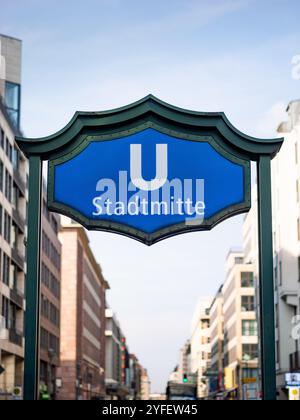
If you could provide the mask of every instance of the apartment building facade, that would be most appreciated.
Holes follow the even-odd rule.
[[[179,362],[178,366],[175,371],[177,376],[178,382],[181,383],[187,378],[191,377],[191,344],[190,339],[188,339],[181,348],[180,351],[179,358]]]
[[[94,399],[103,399],[105,395],[105,295],[109,286],[104,278],[100,267],[92,253],[87,235],[83,227],[63,216],[61,229],[59,236],[62,246],[61,285],[61,320],[60,325],[61,331],[59,379],[62,383],[56,393],[58,399],[68,400],[83,399],[87,400]]]
[[[210,369],[211,354],[210,337],[210,323],[209,310],[212,300],[211,298],[204,298],[199,301],[193,316],[191,328],[191,336],[190,340],[191,354],[191,373],[196,378],[198,399],[202,399],[207,398],[209,391],[209,382],[206,373],[208,369]]]
[[[46,202],[46,189],[44,185],[43,193],[42,208],[42,233],[41,238],[42,242],[41,251],[41,301],[40,306],[41,310],[40,345],[40,397],[44,399],[46,394],[52,399],[56,399],[56,381],[60,355],[60,322],[61,266],[61,243],[58,238],[60,227],[60,216],[54,213],[49,212]]]
[[[140,399],[143,400],[149,400],[150,398],[151,388],[151,384],[147,369],[141,366],[141,376],[140,383],[141,381],[140,387],[141,385],[140,395]]]
[[[226,275],[224,283],[222,287],[223,303],[224,331],[223,358],[224,380],[224,388],[231,399],[248,399],[244,394],[245,384],[250,382],[256,384],[252,386],[254,393],[251,398],[259,398],[258,341],[258,328],[256,312],[256,296],[255,289],[253,264],[245,264],[243,251],[231,251],[228,255],[226,263]]]
[[[273,225],[274,271],[275,293],[276,352],[277,378],[278,399],[288,399],[288,391],[285,385],[285,373],[300,372],[300,337],[297,333],[297,326],[300,322],[300,100],[291,102],[287,109],[287,121],[280,124],[278,131],[279,135],[285,138],[281,151],[272,163]]]
[[[106,320],[105,341],[106,350],[105,351],[105,377],[106,393],[109,398],[114,399],[124,399],[129,393],[129,389],[126,385],[126,370],[129,366],[128,353],[126,350],[126,341],[121,329],[118,319],[112,309],[107,307],[105,313]]]
[[[300,189],[300,101],[292,101],[287,108],[287,120],[278,126],[278,135],[283,136],[285,140],[280,152],[272,162],[272,193],[273,227],[274,273],[275,327],[277,384],[277,397],[281,400],[288,400],[288,391],[285,385],[285,373],[300,372],[300,343],[297,334],[293,334],[293,330],[297,331],[300,319]],[[243,229],[245,261],[252,262],[254,267],[255,281],[259,282],[258,252],[257,203],[257,188],[254,184],[252,194],[252,208],[245,218]]]
[[[209,310],[210,326],[210,337],[211,359],[209,381],[209,397],[213,398],[218,396],[218,394],[222,393],[224,389],[223,378],[223,361],[224,353],[223,355],[224,337],[224,323],[223,308],[224,300],[221,286],[212,302]]]
[[[1,275],[0,288],[0,364],[4,370],[0,377],[0,398],[5,398],[12,394],[16,388],[22,397],[24,346],[24,317],[25,303],[24,298],[26,265],[25,258],[26,218],[28,194],[27,189],[28,167],[27,161],[14,140],[14,136],[20,133],[20,106],[21,84],[21,59],[22,45],[20,40],[2,35],[0,35],[0,271]]]

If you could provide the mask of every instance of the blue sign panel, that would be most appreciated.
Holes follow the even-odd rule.
[[[77,152],[50,163],[50,175],[53,179],[53,187],[50,199],[50,206],[76,218],[88,228],[114,230],[133,236],[150,244],[162,236],[170,236],[169,232],[173,231],[209,229],[221,220],[227,217],[229,213],[235,214],[249,208],[249,197],[247,183],[250,168],[248,163],[233,156],[220,147],[210,138],[193,140],[176,137],[153,128],[147,128],[141,131],[118,138],[108,139],[98,137],[87,137]]]

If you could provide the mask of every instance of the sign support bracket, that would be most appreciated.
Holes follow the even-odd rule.
[[[27,256],[26,302],[25,342],[24,380],[24,400],[38,400],[39,373],[39,363],[40,309],[40,253],[41,231],[41,214],[42,180],[42,162],[40,156],[29,156],[29,189],[28,212]]]
[[[257,162],[258,184],[258,210],[259,242],[259,287],[260,329],[261,363],[262,385],[263,400],[276,400],[276,372],[275,349],[275,333],[274,310],[274,292],[273,269],[273,254],[272,231],[272,208],[271,185],[271,161],[270,156],[262,155]]]

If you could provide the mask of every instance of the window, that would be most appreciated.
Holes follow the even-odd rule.
[[[42,348],[46,350],[48,350],[48,332],[43,328],[41,328],[41,335],[40,339],[41,347]]]
[[[256,344],[243,344],[242,348],[243,360],[257,360],[258,358],[258,345]]]
[[[255,368],[251,368],[248,366],[246,366],[242,371],[242,377],[245,378],[254,378],[258,379],[259,377],[259,370]],[[243,361],[246,362],[246,361],[247,360]]]
[[[59,312],[57,308],[51,303],[50,306],[50,320],[55,326],[59,326]]]
[[[280,347],[279,340],[277,340],[276,343],[276,362],[279,363],[280,363]]]
[[[209,327],[209,321],[207,320],[202,320],[201,325],[201,329],[208,329]]]
[[[49,318],[49,302],[46,297],[42,295],[41,300],[41,310],[42,316],[46,317],[44,318]]]
[[[241,307],[243,312],[254,311],[255,309],[255,301],[254,296],[242,296],[241,299]]]
[[[55,276],[51,273],[50,276],[51,276],[51,280],[50,289],[54,296],[58,298],[60,297],[60,286],[58,281]]]
[[[1,311],[2,316],[4,319],[4,326],[7,330],[9,327],[9,301],[6,297],[2,296],[2,313]]]
[[[244,288],[249,288],[254,287],[254,276],[253,272],[242,272],[241,275],[241,286]]]
[[[11,143],[10,143],[8,138],[6,136],[5,148],[5,152],[10,161],[12,162],[12,153],[13,149]]]
[[[3,257],[2,274],[2,282],[8,286],[9,286],[10,282],[10,259],[5,252],[4,254],[3,252]]]
[[[277,264],[274,268],[274,286],[275,292],[278,288],[278,271]]]
[[[258,334],[258,330],[257,321],[251,320],[243,320],[242,323],[242,335],[245,336],[257,336]]]
[[[18,210],[19,203],[19,199],[20,195],[18,187],[14,184],[13,186],[12,193],[12,204],[14,208],[14,209]]]
[[[8,171],[6,169],[5,174],[5,196],[11,203],[12,193],[12,178]]]
[[[54,351],[55,354],[57,355],[59,351],[59,341],[57,337],[51,334],[49,334],[50,343],[49,344],[49,348]]]
[[[20,85],[10,82],[6,82],[5,85],[5,103],[7,111],[10,116],[13,123],[16,127],[19,127],[20,121]]]
[[[11,265],[12,271],[12,288],[15,290],[17,290],[18,286],[18,270],[16,265],[12,263]]]
[[[19,169],[19,153],[18,149],[14,148],[13,147],[12,154],[12,160],[13,168],[17,170]]]
[[[4,148],[4,136],[5,138],[4,132],[2,128],[0,128],[0,145],[3,150]]]
[[[1,204],[0,205],[0,235],[2,235],[3,221],[3,208]]]
[[[282,267],[282,263],[280,260],[279,265],[279,282],[280,286],[282,286],[283,272]]]
[[[45,265],[46,264],[42,264],[42,279],[41,279],[44,285],[48,288],[49,288],[50,280],[49,282],[50,273],[48,269]]]
[[[2,160],[0,160],[0,191],[3,191],[3,187],[4,173],[4,168]]]
[[[9,310],[9,328],[13,330],[16,330],[16,321],[17,315],[16,317],[17,312],[17,308],[16,305],[11,302],[10,301]]]
[[[58,224],[55,218],[53,216],[51,219],[51,224],[52,228],[57,235],[58,232]]]
[[[5,211],[4,212],[4,238],[10,245],[11,239],[11,218],[9,214]]]

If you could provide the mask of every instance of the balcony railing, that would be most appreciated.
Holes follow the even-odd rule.
[[[293,371],[291,372],[300,370],[300,352],[298,351],[299,352],[295,352],[291,354],[290,355],[290,370]]]
[[[26,182],[23,180],[21,175],[18,169],[14,169],[13,172],[13,177],[15,182],[18,186],[21,191],[22,191],[23,195],[25,195],[26,187]]]
[[[12,214],[13,218],[13,219],[16,223],[22,232],[24,232],[25,228],[25,219],[23,218],[18,210],[19,209],[13,208]]]
[[[22,271],[24,269],[24,265],[25,257],[21,255],[20,251],[15,247],[13,247],[11,251],[11,256],[13,260],[19,267]]]
[[[21,291],[16,288],[12,288],[14,289],[10,289],[10,298],[15,304],[21,308],[23,308],[23,303],[24,295]]]
[[[21,347],[23,346],[23,333],[20,331],[14,328],[10,328],[9,331],[9,341],[12,343],[17,345]]]

